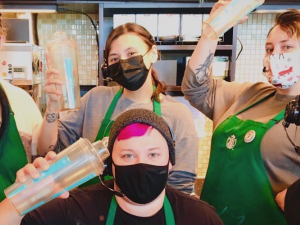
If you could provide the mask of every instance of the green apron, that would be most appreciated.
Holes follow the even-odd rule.
[[[120,89],[116,94],[113,99],[108,109],[102,122],[96,138],[95,137],[95,142],[109,136],[111,127],[112,126],[114,121],[110,119],[112,118],[111,117],[122,94],[123,90],[123,88],[120,88]],[[153,100],[153,107],[154,111],[157,115],[161,116],[161,107],[160,102],[158,102],[155,100]],[[99,183],[99,179],[97,176],[89,181],[80,186],[81,187],[83,187],[98,183]],[[110,179],[106,177],[105,180]],[[155,91],[155,86],[153,88]],[[113,177],[108,176],[111,178]]]
[[[175,221],[172,208],[170,203],[167,197],[168,196],[165,196],[163,206],[164,206],[164,210],[166,222],[166,225],[175,225]],[[113,196],[111,202],[110,206],[106,223],[106,225],[112,225],[114,224],[114,220],[117,208],[117,202],[115,196]]]
[[[5,135],[0,141],[0,149],[1,153],[0,162],[0,166],[1,170],[0,175],[0,203],[5,197],[4,190],[9,186],[15,182],[16,176],[16,172],[21,168],[25,166],[28,162],[24,146],[23,147],[22,141],[19,134],[11,107],[10,108],[10,115],[7,130]],[[0,83],[0,88],[3,89],[1,85]]]
[[[266,123],[257,122],[250,120],[241,120],[236,116],[253,106],[261,102],[275,94],[275,92],[244,109],[232,116],[230,116],[218,126],[213,135],[209,166],[201,195],[201,199],[214,206],[225,225],[279,225],[286,224],[284,216],[278,207],[275,201],[275,197],[262,159],[260,148],[262,139],[266,132],[276,123],[283,119],[284,115],[284,110]]]

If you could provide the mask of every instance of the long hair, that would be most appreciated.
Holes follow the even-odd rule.
[[[105,49],[104,58],[105,56],[106,61],[108,61],[108,56],[111,49],[111,46],[112,42],[122,35],[129,33],[133,33],[139,36],[143,41],[149,48],[149,49],[154,45],[156,45],[155,41],[152,35],[143,27],[135,23],[127,23],[122,25],[121,25],[114,29],[109,35],[106,42]],[[152,100],[155,99],[156,101],[160,101],[159,96],[159,94],[165,92],[166,90],[166,86],[164,82],[159,81],[158,76],[155,70],[152,67],[151,71],[152,81],[156,88],[151,98]]]
[[[296,35],[297,39],[298,38],[300,37],[300,13],[298,10],[294,9],[290,9],[286,11],[277,15],[275,20],[275,24],[270,30],[268,34],[268,37],[270,33],[274,28],[274,27],[278,25],[281,29],[287,33],[289,37]]]
[[[2,121],[0,128],[0,141],[5,135],[7,130],[10,114],[9,102],[6,94],[1,85],[0,87],[0,103],[1,107]]]
[[[0,128],[0,140],[4,137],[6,133],[10,115],[9,102],[6,94],[4,90],[0,84],[0,101],[2,118],[2,122]],[[7,32],[6,28],[7,26],[6,24],[1,17],[2,17],[1,12],[0,14],[0,35],[6,36]],[[0,7],[1,9],[1,5]]]

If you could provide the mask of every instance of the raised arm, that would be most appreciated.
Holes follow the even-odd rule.
[[[49,68],[46,72],[45,91],[48,95],[48,99],[47,108],[43,120],[40,130],[37,147],[39,155],[45,155],[49,151],[54,150],[57,143],[58,133],[58,121],[59,107],[58,102],[62,94],[59,90],[63,82],[57,70],[51,68],[51,63],[48,55],[46,54],[47,63]]]
[[[236,97],[236,93],[245,89],[240,87],[242,85],[235,82],[227,82],[223,80],[213,79],[212,63],[218,43],[218,39],[214,40],[210,39],[203,33],[187,65],[182,83],[182,91],[185,97],[190,103],[192,105],[199,110],[209,118],[213,120],[216,116],[215,113],[219,113],[218,117],[228,108],[228,104],[231,104],[232,100]],[[218,1],[213,7],[211,12],[213,12],[222,5],[227,4],[230,0],[225,1]],[[244,17],[240,22],[241,23],[245,21],[248,17]],[[215,112],[215,108],[216,104],[218,108],[218,112]]]
[[[211,74],[212,72],[211,65],[218,43],[218,39],[212,40],[203,34],[197,44],[188,63],[184,76],[182,83],[182,90],[186,98],[191,104],[202,112],[212,120],[213,115],[214,95],[214,87],[215,87],[212,75]],[[212,12],[222,5],[227,3],[219,0],[214,6],[211,11]]]

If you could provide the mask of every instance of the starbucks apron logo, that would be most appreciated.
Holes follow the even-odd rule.
[[[229,136],[226,142],[226,147],[231,150],[234,148],[237,142],[237,137],[236,139],[235,135],[231,135],[230,138]]]

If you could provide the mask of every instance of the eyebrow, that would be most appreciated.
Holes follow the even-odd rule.
[[[134,47],[129,47],[125,49],[125,52],[131,49],[137,49]],[[110,53],[108,57],[113,56],[118,54],[116,53],[111,53],[111,55]]]
[[[161,148],[159,147],[154,147],[147,150],[149,151],[153,151]]]
[[[291,40],[284,40],[280,41],[280,43],[284,43],[289,41]],[[266,45],[272,45],[272,43],[271,42],[267,42]]]

